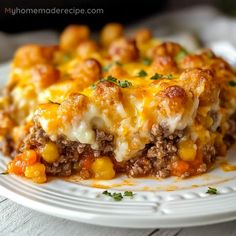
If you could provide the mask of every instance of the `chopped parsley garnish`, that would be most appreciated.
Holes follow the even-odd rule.
[[[103,192],[104,195],[112,197],[112,194],[106,190]]]
[[[152,60],[148,58],[144,58],[143,60],[143,64],[147,66],[151,65],[152,61]]]
[[[178,61],[182,60],[184,57],[188,55],[188,53],[185,49],[181,49],[183,50],[179,51],[175,57],[175,60]]]
[[[114,61],[116,62],[113,62],[104,66],[103,65],[102,71],[104,72],[108,72],[111,67],[115,65],[121,66],[122,64],[118,61]]]
[[[210,187],[208,187],[208,191],[207,189],[206,193],[211,194],[217,194],[218,193],[216,188]]]
[[[114,193],[113,192],[112,197],[115,201],[120,201],[124,198],[123,197],[121,193]]]
[[[230,82],[229,80],[229,85],[232,87],[236,87],[236,82],[232,80]]]
[[[133,192],[129,191],[125,191],[124,194],[124,196],[129,197],[133,197],[134,196]]]
[[[117,192],[112,193],[106,190],[101,194],[103,194],[112,198],[114,198],[112,199],[116,201],[120,201],[125,197],[133,197],[134,195],[134,193],[130,191],[125,191],[123,195],[121,194],[123,193],[115,193]]]
[[[152,80],[157,80],[163,78],[163,75],[157,73],[150,78]]]
[[[100,80],[102,81],[106,81],[114,83],[123,88],[126,88],[132,86],[132,83],[127,80],[119,80],[116,78],[110,75],[107,77]]]
[[[118,80],[116,80],[118,79],[112,76],[108,76],[105,80],[110,82],[117,83]]]
[[[118,85],[123,88],[131,87],[132,85],[132,83],[126,80],[122,81],[118,81]]]
[[[173,78],[173,75],[172,74],[168,74],[164,76],[164,78],[171,79]]]
[[[154,74],[150,79],[152,80],[165,79],[172,79],[173,77],[173,75],[171,74],[164,75],[156,73],[155,72],[155,76]]]
[[[147,72],[144,70],[140,70],[137,75],[137,76],[142,77],[143,77],[147,76]]]

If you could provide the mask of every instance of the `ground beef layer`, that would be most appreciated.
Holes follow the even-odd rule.
[[[112,157],[113,150],[113,146],[112,144],[113,140],[113,136],[102,131],[96,130],[96,140],[98,144],[98,149],[94,150],[89,145],[74,141],[67,140],[64,136],[60,136],[54,143],[55,143],[58,149],[60,156],[58,160],[52,163],[49,163],[41,159],[42,163],[46,166],[46,173],[51,175],[66,176],[70,176],[71,174],[76,172],[80,174],[82,178],[87,178],[91,177],[91,173],[87,170],[85,171],[82,167],[83,162],[89,157],[95,158],[103,155]],[[21,150],[30,149],[36,149],[39,154],[40,151],[47,143],[52,141],[46,134],[42,128],[36,125],[30,129],[30,134],[24,139],[24,144],[21,148]]]
[[[178,150],[178,143],[184,135],[185,131],[181,130],[175,132],[171,134],[168,134],[168,130],[158,126],[154,125],[151,131],[151,139],[150,143],[146,145],[145,149],[140,151],[137,156],[124,163],[115,162],[113,150],[113,136],[100,130],[96,130],[96,139],[99,147],[95,150],[89,145],[74,141],[70,141],[63,136],[58,137],[55,143],[59,152],[60,156],[58,160],[52,163],[48,163],[41,157],[41,161],[46,167],[46,172],[48,175],[65,176],[69,176],[76,173],[85,179],[93,177],[93,173],[90,170],[83,168],[84,164],[87,160],[89,158],[95,159],[101,156],[108,156],[113,162],[116,173],[124,173],[131,177],[138,177],[153,176],[163,178],[169,177],[173,174],[172,169],[176,162],[180,159],[177,154]],[[33,149],[40,153],[43,147],[49,142],[53,142],[46,134],[42,128],[37,125],[31,128],[29,133],[26,137],[20,151],[31,149]],[[190,171],[186,171],[181,177],[187,177],[194,174],[198,174],[206,172],[208,168],[215,160],[216,153],[213,146],[206,145],[204,148],[204,162],[198,166],[194,173]]]
[[[69,176],[76,173],[85,179],[92,178],[94,173],[88,168],[84,168],[84,164],[90,159],[91,163],[97,158],[104,156],[108,157],[112,160],[116,174],[120,173],[124,173],[131,177],[139,177],[152,176],[164,178],[174,175],[173,168],[180,159],[178,155],[178,144],[185,136],[188,130],[177,130],[173,133],[169,133],[168,129],[155,125],[154,124],[151,130],[151,139],[144,149],[137,153],[137,155],[128,161],[119,164],[114,157],[114,149],[113,145],[114,137],[110,134],[108,134],[101,130],[95,130],[96,134],[97,150],[93,149],[90,145],[68,140],[65,136],[59,136],[56,141],[52,141],[38,124],[36,123],[28,130],[28,134],[16,146],[10,136],[8,134],[0,143],[1,150],[6,155],[11,155],[15,157],[17,153],[20,153],[30,149],[35,150],[39,155],[47,143],[51,142],[55,144],[59,153],[59,157],[54,163],[49,163],[42,158],[40,158],[40,162],[44,164],[48,175],[59,176]],[[215,162],[216,156],[220,154],[215,146],[208,143],[201,146],[202,158],[201,163],[192,166],[182,174],[177,176],[186,177],[203,173],[207,171],[210,166]],[[228,121],[228,131],[223,138],[226,148],[229,148],[236,139],[236,114],[233,114]],[[220,127],[217,132],[221,133]]]

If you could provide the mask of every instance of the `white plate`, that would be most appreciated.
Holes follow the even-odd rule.
[[[54,179],[45,184],[40,185],[34,184],[27,180],[19,177],[7,175],[0,175],[0,194],[18,203],[30,208],[52,215],[82,222],[99,225],[108,226],[140,228],[182,227],[212,224],[236,219],[236,172],[225,172],[219,167],[217,167],[207,174],[197,177],[184,180],[179,180],[175,178],[169,178],[164,180],[150,179],[129,179],[124,176],[112,181],[78,181],[74,178],[69,179],[78,182],[68,182],[68,180],[58,179]],[[109,191],[117,191],[121,192],[128,190],[135,192],[134,198],[130,199],[127,197],[120,202],[116,202],[112,199],[102,194],[105,188],[110,188]],[[9,66],[5,65],[0,68],[0,72],[1,84],[6,80]],[[232,164],[236,164],[236,157],[236,148],[232,148],[228,154],[228,159]],[[9,159],[0,155],[0,172],[4,171]],[[217,187],[219,194],[215,195],[209,195],[206,193],[208,186]]]

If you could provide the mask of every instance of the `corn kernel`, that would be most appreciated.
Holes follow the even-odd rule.
[[[33,182],[41,184],[39,183],[45,183],[47,180],[46,175],[41,175],[43,176],[40,176],[33,178],[32,179]]]
[[[36,163],[36,164],[30,166],[26,166],[25,171],[24,173],[25,177],[32,179],[34,182],[38,183],[42,183],[46,182],[47,178],[46,180],[45,167],[44,165],[40,163]]]
[[[210,134],[208,130],[201,130],[196,134],[198,134],[198,138],[201,143],[203,144],[209,141],[210,137]]]
[[[51,163],[52,163],[58,160],[59,156],[59,152],[57,147],[55,143],[49,142],[51,143],[47,143],[44,147],[41,153],[42,157],[46,162]]]
[[[106,180],[111,179],[115,177],[115,172],[114,170],[112,161],[107,157],[100,157],[95,160],[92,165],[92,170],[96,179],[102,179]]]
[[[28,166],[26,166],[25,171],[24,173],[27,178],[34,178],[42,175],[45,174],[45,165],[44,165],[40,163],[36,163],[36,164]]]
[[[196,149],[196,145],[192,142],[194,141],[189,140],[185,140],[185,141],[180,142],[178,146],[179,147],[178,151],[178,155],[182,160],[187,161],[193,161],[195,159],[197,150]]]

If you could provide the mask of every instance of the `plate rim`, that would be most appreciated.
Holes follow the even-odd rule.
[[[226,222],[236,220],[236,209],[234,209],[230,212],[224,212],[212,215],[196,216],[185,216],[176,220],[176,217],[172,216],[173,217],[160,216],[164,219],[154,219],[154,217],[146,217],[142,216],[138,218],[136,217],[131,218],[127,218],[121,215],[116,216],[112,215],[99,214],[89,213],[78,211],[74,215],[71,210],[59,209],[61,210],[57,212],[58,208],[47,204],[41,203],[33,199],[28,198],[22,195],[19,195],[8,189],[0,185],[1,195],[21,205],[45,214],[74,221],[93,225],[110,227],[127,228],[138,228],[142,229],[147,228],[170,228],[187,227],[202,226],[209,225]],[[143,220],[146,223],[142,224]],[[127,219],[129,221],[127,224]]]

